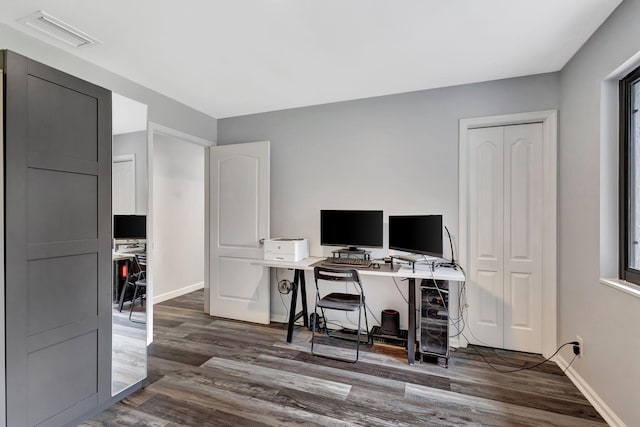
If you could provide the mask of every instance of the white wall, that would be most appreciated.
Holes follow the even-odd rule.
[[[443,214],[445,223],[456,240],[458,233],[458,121],[462,118],[554,109],[559,107],[559,75],[555,73],[431,90],[218,120],[218,144],[271,140],[271,237],[306,237],[310,239],[310,253],[316,256],[327,256],[330,250],[319,245],[319,213],[321,209],[383,209],[385,217],[385,247],[387,243],[388,214]],[[390,278],[367,278],[365,285],[369,306],[378,319],[383,308],[392,308],[401,312],[401,327],[407,328],[406,304]],[[273,278],[272,283],[272,319],[283,320],[289,303],[288,295],[282,303]],[[313,302],[313,281],[311,273],[307,276],[309,304]],[[292,272],[278,271],[279,278],[292,278]],[[406,298],[406,282],[399,282],[398,286]],[[385,255],[388,250],[377,250],[373,256]],[[447,243],[444,256],[450,257]]]
[[[116,135],[113,136],[113,156],[117,156],[127,154],[135,154],[136,202],[136,214],[141,215],[146,215],[148,208],[148,201],[147,144],[147,131],[134,132]]]
[[[153,147],[152,187],[153,219],[153,244],[152,255],[153,277],[153,297],[154,303],[166,300],[203,287],[204,283],[204,163],[205,147],[154,132]]]
[[[640,63],[638,59],[627,62],[640,51],[640,0],[625,0],[561,72],[561,97],[559,167],[559,313],[560,317],[559,338],[561,342],[574,340],[577,334],[584,339],[585,355],[574,363],[571,373],[608,413],[610,423],[637,425],[640,418],[640,335],[640,298],[601,283],[600,278],[617,274],[617,82],[622,75]],[[571,355],[568,349],[561,354],[569,361]]]

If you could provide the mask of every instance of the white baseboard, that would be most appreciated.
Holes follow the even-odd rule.
[[[270,320],[271,322],[284,323],[288,323],[288,318],[286,314],[276,314],[272,313]]]
[[[582,377],[576,372],[573,367],[573,366],[566,370],[566,374],[572,382],[610,426],[619,427],[626,427],[626,425],[604,401],[600,397]],[[562,370],[564,370],[568,367],[568,363],[562,356],[558,355],[553,359]]]
[[[159,295],[153,297],[153,304],[157,304],[164,301],[180,296],[187,294],[196,290],[203,289],[204,287],[204,282],[201,282],[191,285],[172,291]]]

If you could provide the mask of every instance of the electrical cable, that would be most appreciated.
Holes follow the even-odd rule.
[[[287,319],[287,320],[283,325],[283,329],[287,329],[288,325],[289,313],[289,308],[286,304],[282,293],[278,292],[280,296],[283,305],[285,309],[286,313],[285,319]],[[291,344],[299,344],[309,342],[310,338],[306,338],[308,339],[300,340],[293,340],[292,339]],[[276,270],[275,275],[276,273],[276,283],[280,282],[278,271],[280,269],[274,269]],[[293,325],[296,326],[303,326],[303,324],[297,323],[299,320]]]
[[[451,316],[448,306],[444,306],[448,316],[452,321],[452,325],[457,331],[457,333],[448,337],[453,338],[461,335],[469,341],[463,333],[464,329],[468,329],[472,337],[481,344],[491,348],[493,346],[476,337],[464,317],[464,310],[466,307],[466,281],[464,281],[458,293],[458,309],[460,313],[459,317]],[[439,288],[436,280],[432,276],[432,280],[439,294],[440,298],[444,300],[444,298]],[[454,265],[461,270],[462,274],[466,276],[463,268],[456,262]],[[495,356],[508,363],[512,363],[503,358],[494,351]],[[434,274],[434,268],[431,269],[432,275]],[[465,298],[464,304],[463,302],[463,298]],[[463,327],[460,327],[461,323]]]
[[[451,316],[449,309],[448,304],[443,304],[443,307],[447,315],[447,318],[452,321],[452,325],[459,332],[454,335],[449,335],[449,338],[457,337],[462,334],[465,324],[463,315],[463,311],[464,307],[461,306],[461,294],[465,291],[466,281],[463,284],[462,289],[458,293],[458,309],[460,313],[459,317]],[[432,279],[434,286],[438,293],[441,301],[445,301],[444,295],[442,293],[437,281],[434,276],[435,276],[435,267],[432,263],[431,267]],[[463,326],[462,330],[459,326],[462,321]]]
[[[281,300],[286,312],[285,319],[289,320],[289,307],[287,307],[286,302],[285,304],[284,298],[282,293],[279,293],[280,297]],[[284,323],[285,328],[287,327],[287,323]]]
[[[467,323],[464,317],[464,310],[466,303],[462,304],[462,297],[466,298],[466,281],[465,281],[458,293],[458,308],[461,314],[456,318],[450,315],[448,304],[444,306],[445,311],[447,314],[448,318],[452,320],[452,326],[458,331],[453,335],[449,335],[449,338],[452,338],[462,336],[468,341],[470,340],[465,336],[463,332],[465,328],[468,329],[471,334],[475,339],[478,342],[485,345],[490,348],[493,347],[489,344],[484,342],[476,337]],[[444,301],[444,296],[441,291],[435,278],[433,278],[434,270],[432,266],[432,281],[434,282],[434,286],[437,291],[442,301]],[[504,358],[497,353],[494,347],[493,352],[496,357],[506,363],[513,366],[513,362]],[[464,275],[464,269],[456,263],[455,265],[460,268]],[[460,327],[461,323],[463,327]]]
[[[407,305],[409,304],[408,300],[404,295],[400,289],[397,283],[396,278],[392,276],[393,282],[394,280],[394,285],[395,285],[398,292]],[[417,306],[416,309],[416,314],[419,318],[420,310]],[[416,324],[415,329],[416,331],[419,330],[419,326],[420,325]],[[404,280],[408,280],[406,279],[401,279]]]
[[[378,324],[382,324],[381,323],[369,307],[366,302],[366,300],[363,294],[363,300],[365,308],[370,314],[373,318]],[[349,322],[351,324],[355,326],[357,325],[350,319],[348,315],[350,313],[346,312],[345,311],[345,316]],[[359,295],[360,291],[356,285],[356,282],[350,282],[354,287],[355,290]],[[367,334],[371,332],[366,330]]]
[[[452,326],[457,329],[457,333],[449,336],[451,338],[460,336],[464,337],[466,341],[470,341],[463,332],[466,328],[477,343],[481,343],[480,344],[493,349],[494,356],[506,363],[513,366],[514,362],[503,357],[497,353],[497,349],[490,344],[485,342],[477,337],[473,332],[470,324],[466,320],[464,316],[464,310],[466,307],[466,280],[458,293],[458,307],[460,311],[460,317],[456,323],[454,319]],[[458,269],[459,267],[461,271],[466,278],[466,274],[462,266],[456,262],[455,264]],[[460,322],[462,326],[460,329]]]
[[[573,345],[577,342],[573,341],[571,342],[567,342],[561,345],[550,357],[545,359],[542,361],[531,366],[525,366],[520,368],[514,369],[506,369],[508,370],[500,369],[489,362],[475,346],[470,347],[482,358],[485,363],[495,370],[502,373],[512,373],[527,370],[533,369],[549,361],[563,348],[568,345]]]
[[[574,356],[570,362],[567,366],[563,371],[563,374],[567,373],[566,372],[573,363],[578,356],[577,354],[574,354]]]
[[[444,308],[448,318],[453,320],[452,325],[456,328],[458,332],[455,336],[463,336],[468,343],[469,339],[463,333],[464,328],[469,329],[470,333],[477,341],[481,342],[473,333],[470,327],[464,318],[464,308],[466,308],[466,300],[462,305],[463,294],[466,299],[466,280],[458,293],[458,309],[460,313],[459,317],[453,319],[450,315],[448,305],[444,303]],[[536,368],[549,361],[564,347],[568,345],[574,345],[578,342],[568,342],[563,344],[548,358],[531,366],[526,366],[515,369],[501,369],[489,362],[479,350],[474,346],[470,346],[483,360],[488,365],[493,369],[499,372],[506,373],[512,373]],[[434,277],[435,264],[430,264],[432,276],[432,280],[441,300],[445,300],[436,279]],[[455,267],[460,269],[463,274],[466,278],[466,274],[462,266],[457,262],[453,260],[453,246],[452,248],[452,260],[451,264]],[[494,348],[494,355],[507,363],[512,364],[512,362],[508,361],[497,354]],[[564,373],[574,361],[577,355],[575,355],[563,373]],[[462,329],[459,327],[462,322]]]
[[[284,307],[286,312],[285,318],[288,321],[283,324],[283,328],[286,329],[288,326],[289,312],[289,308],[286,304],[284,300],[283,294],[280,292],[278,292],[280,296],[281,301]],[[292,339],[291,344],[299,344],[306,343],[310,341],[311,337],[309,337],[309,338],[301,340],[293,340]],[[280,282],[279,273],[279,269],[275,269],[276,280],[276,284]],[[303,326],[303,324],[295,323],[294,322],[294,326]]]
[[[496,349],[491,345],[476,337],[470,326],[466,321],[464,315],[464,310],[466,307],[466,299],[463,305],[463,298],[466,298],[466,280],[458,293],[458,305],[460,312],[460,317],[456,319],[453,319],[452,326],[458,331],[453,335],[449,335],[450,338],[461,336],[468,342],[470,341],[463,332],[466,328],[473,338],[480,344],[493,349],[494,356],[513,367],[514,361],[506,359],[498,354]],[[438,287],[437,282],[433,279],[441,299],[444,298]],[[456,263],[463,273],[464,275],[464,269]],[[448,313],[448,306],[444,308]],[[461,323],[463,327],[459,327]]]
[[[280,296],[281,300],[286,312],[285,319],[289,320],[289,306],[288,308],[284,300],[283,294],[280,292],[278,292]],[[279,269],[275,269],[276,280],[276,284],[280,282],[279,274]],[[284,326],[285,328],[287,327],[287,323],[285,322]]]
[[[368,310],[370,314],[376,322],[380,325],[381,325],[381,323],[366,303],[365,302],[365,306],[367,310]]]
[[[392,278],[396,287],[396,288],[404,301],[405,301],[405,303],[409,304],[408,300],[404,295],[400,289],[398,285],[395,277],[393,275]]]

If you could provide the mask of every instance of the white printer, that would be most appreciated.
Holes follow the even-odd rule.
[[[275,238],[264,241],[264,260],[275,260],[296,262],[309,257],[309,244],[308,239],[300,238]]]

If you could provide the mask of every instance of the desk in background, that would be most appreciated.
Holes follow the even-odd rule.
[[[408,364],[415,364],[416,320],[416,279],[430,279],[461,282],[465,282],[465,277],[459,269],[445,268],[436,268],[433,273],[429,270],[413,270],[409,268],[400,267],[395,263],[393,268],[388,264],[381,264],[381,269],[365,268],[357,268],[361,277],[374,276],[406,278],[408,283],[408,335],[407,340]],[[312,271],[315,265],[323,262],[325,258],[310,257],[297,262],[256,260],[251,264],[274,268],[294,269],[294,278],[288,324],[287,342],[291,342],[294,324],[300,317],[304,317],[304,325],[308,327],[309,320],[306,295],[306,287],[304,271]],[[302,297],[302,311],[296,314],[298,287]]]

